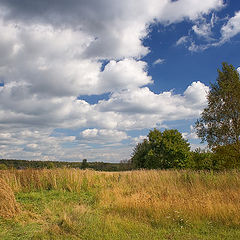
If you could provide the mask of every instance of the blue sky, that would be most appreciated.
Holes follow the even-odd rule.
[[[0,0],[0,29],[1,33],[0,46],[0,158],[29,159],[40,160],[81,161],[84,157],[91,161],[117,162],[130,157],[133,147],[147,136],[149,130],[156,127],[162,130],[166,128],[177,128],[191,144],[192,149],[200,146],[204,148],[206,144],[201,144],[194,131],[194,123],[206,105],[206,97],[211,82],[215,82],[217,75],[217,68],[221,68],[222,61],[233,64],[236,68],[240,67],[239,55],[240,43],[240,2],[231,0],[180,0],[176,1],[166,0],[124,0],[120,2],[116,0],[64,1],[34,1]]]

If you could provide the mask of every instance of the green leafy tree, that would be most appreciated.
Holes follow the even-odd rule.
[[[222,71],[218,69],[218,77],[216,83],[211,84],[211,89],[207,97],[208,101],[208,105],[203,111],[199,120],[197,120],[195,127],[197,131],[197,135],[203,140],[201,141],[207,141],[210,148],[212,148],[214,152],[221,152],[221,156],[226,155],[231,155],[235,166],[236,165],[236,161],[240,162],[240,83],[239,74],[233,66],[223,62],[222,67]]]
[[[162,132],[156,129],[153,130],[148,133],[148,140],[145,140],[144,142],[137,145],[134,150],[132,158],[133,161],[137,167],[153,169],[162,168],[160,169],[177,168],[181,168],[185,167],[187,161],[189,156],[190,150],[189,143],[183,138],[181,133],[176,130],[166,130]]]
[[[167,130],[167,129],[162,132],[156,129],[152,130],[148,136],[152,151],[148,153],[147,162],[147,167],[152,168],[151,164],[153,164],[153,168],[161,168],[165,169],[170,168],[181,168],[185,167],[189,154],[190,150],[189,143],[183,138],[181,133],[178,130],[174,129]]]

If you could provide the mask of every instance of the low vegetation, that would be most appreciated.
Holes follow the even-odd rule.
[[[0,170],[13,169],[43,169],[64,168],[69,168],[84,169],[86,168],[95,170],[100,171],[122,171],[131,170],[133,167],[130,162],[126,160],[119,163],[96,162],[89,162],[85,159],[84,158],[82,162],[77,162],[55,161],[36,161],[22,160],[4,159],[0,159]]]
[[[240,172],[236,171],[226,172],[218,172],[175,170],[147,170],[123,172],[99,172],[88,170],[66,169],[51,169],[36,170],[32,169],[20,170],[0,170],[0,179],[8,185],[11,191],[2,195],[14,192],[17,203],[16,212],[9,217],[4,216],[0,217],[0,239],[112,239],[217,239],[240,239],[240,217],[239,213],[240,205]]]
[[[16,215],[19,211],[18,205],[16,202],[14,194],[12,190],[9,186],[4,180],[0,178],[0,217],[9,218],[10,218]]]

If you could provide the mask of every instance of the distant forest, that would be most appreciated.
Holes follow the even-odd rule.
[[[122,161],[119,163],[94,162],[87,162],[85,158],[82,162],[74,162],[52,161],[40,161],[20,160],[4,159],[0,159],[0,170],[13,169],[22,169],[33,168],[38,169],[45,168],[49,169],[56,168],[73,168],[86,169],[86,168],[95,170],[100,171],[122,171],[131,170],[132,168],[131,164],[127,161]]]

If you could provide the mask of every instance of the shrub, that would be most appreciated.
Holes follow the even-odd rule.
[[[0,163],[0,170],[7,170],[8,168],[4,163]]]
[[[189,168],[196,170],[210,170],[216,168],[218,168],[217,167],[213,160],[213,153],[203,150],[202,150],[199,148],[198,148],[193,152],[191,152],[187,166]]]

